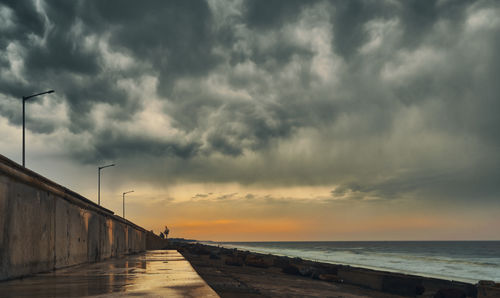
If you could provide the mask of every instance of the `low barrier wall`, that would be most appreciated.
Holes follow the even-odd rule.
[[[445,298],[449,297],[494,298],[500,298],[500,284],[493,281],[480,281],[476,284],[415,275],[369,269],[339,264],[324,263],[297,258],[245,251],[216,246],[174,240],[169,243],[169,249],[176,249],[189,259],[189,255],[209,255],[212,261],[219,260],[219,266],[250,266],[264,269],[271,267],[281,268],[283,273],[336,283],[343,283],[375,290],[386,293],[407,297],[424,297]]]
[[[0,155],[0,281],[88,262],[94,262],[121,255],[140,252],[146,250],[146,230],[116,215],[111,211],[98,205],[78,194],[39,175]]]
[[[152,250],[165,249],[168,247],[168,243],[167,239],[160,238],[159,236],[151,232],[147,232],[146,235],[146,246],[147,250]]]

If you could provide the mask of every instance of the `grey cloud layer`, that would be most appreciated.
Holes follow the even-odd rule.
[[[85,135],[85,143],[76,151],[74,139],[65,151],[80,162],[95,163],[104,160],[128,159],[127,166],[148,168],[152,174],[144,174],[143,179],[163,180],[174,175],[178,180],[276,184],[339,185],[332,192],[333,196],[371,196],[387,198],[411,195],[433,198],[498,198],[499,192],[494,183],[500,178],[499,135],[500,86],[497,82],[500,75],[500,6],[494,1],[198,1],[77,1],[2,1],[0,5],[2,26],[0,38],[0,64],[2,69],[0,114],[16,125],[20,124],[19,97],[42,88],[57,88],[56,101],[66,104],[68,131],[76,137]],[[165,129],[176,133],[133,132],[130,128],[150,104],[145,95],[160,101],[157,111],[170,120]],[[40,134],[58,133],[58,122],[34,118],[37,123],[29,128]],[[95,113],[103,112],[105,119],[97,121]],[[154,77],[154,85],[141,84]],[[112,108],[103,110],[102,103]]]

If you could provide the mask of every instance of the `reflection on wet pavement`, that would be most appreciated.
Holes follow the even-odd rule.
[[[83,297],[87,296],[102,297],[137,296],[160,297],[219,297],[194,270],[181,254],[174,250],[157,250],[135,255],[131,255],[98,263],[82,265],[58,270],[53,272],[38,274],[34,276],[0,283],[0,297]]]

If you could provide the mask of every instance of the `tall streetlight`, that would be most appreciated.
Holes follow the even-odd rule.
[[[100,171],[105,168],[115,166],[115,164],[109,164],[111,165],[102,166],[98,167],[98,205],[100,205]]]
[[[123,218],[125,218],[125,194],[127,194],[135,191],[133,190],[125,192],[123,194]]]
[[[22,164],[24,168],[25,166],[25,104],[26,100],[27,100],[34,97],[46,94],[53,93],[54,91],[55,90],[50,90],[48,91],[47,91],[35,94],[28,96],[23,96],[22,99],[22,107],[23,117],[22,122],[23,120],[23,125],[22,152]]]

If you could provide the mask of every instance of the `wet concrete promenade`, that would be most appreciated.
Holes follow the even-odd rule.
[[[219,297],[196,272],[185,258],[175,250],[157,250],[98,263],[81,265],[11,281],[0,282],[0,297],[108,297],[123,297],[127,296],[144,297]]]

